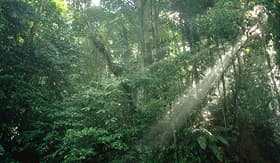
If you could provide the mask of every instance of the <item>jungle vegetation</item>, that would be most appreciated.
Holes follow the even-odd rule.
[[[270,163],[279,162],[280,158],[280,66],[280,0],[101,0],[99,6],[90,0],[0,0],[0,162],[131,162],[188,162],[192,163],[223,162],[248,162]]]

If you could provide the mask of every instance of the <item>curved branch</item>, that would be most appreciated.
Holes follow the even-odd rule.
[[[101,40],[101,39],[96,36],[91,37],[91,39],[92,42],[95,46],[98,51],[102,54],[106,61],[108,65],[109,70],[116,76],[121,76],[123,71],[120,66],[119,66],[113,62],[112,54],[110,54],[110,53],[105,46],[105,45]]]

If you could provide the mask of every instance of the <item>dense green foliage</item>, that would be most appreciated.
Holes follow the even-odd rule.
[[[276,162],[280,160],[280,96],[279,92],[280,40],[280,0],[232,0],[101,0],[100,6],[93,6],[90,0],[0,0],[0,162],[176,162]],[[190,111],[179,124],[171,119],[174,109],[180,98],[184,98],[188,90],[208,89],[199,85],[200,81],[206,80],[207,72],[218,73],[213,67],[220,61],[231,46],[239,42],[242,35],[250,35],[249,29],[257,23],[262,34],[247,41],[231,58],[229,66],[223,67],[220,76],[203,97],[196,97],[186,102],[187,106],[180,108],[182,111],[192,105]],[[258,12],[258,17],[253,15]]]

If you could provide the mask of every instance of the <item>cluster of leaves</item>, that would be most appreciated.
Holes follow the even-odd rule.
[[[128,162],[136,161],[167,162],[275,162],[280,159],[280,148],[279,103],[279,96],[274,67],[277,63],[279,37],[279,3],[275,1],[268,2],[264,1],[188,0],[184,1],[158,0],[137,0],[133,1],[119,0],[103,0],[100,7],[91,7],[90,0],[67,0],[68,6],[61,0],[11,0],[0,1],[0,161],[7,162],[19,161],[24,162]],[[167,118],[173,112],[172,107],[178,97],[185,93],[186,89],[197,85],[216,61],[222,58],[218,51],[223,51],[236,42],[246,29],[245,13],[255,4],[263,4],[269,12],[268,24],[263,28],[263,36],[256,40],[251,40],[234,57],[229,67],[225,68],[218,83],[209,90],[207,97],[202,97],[179,127]],[[272,40],[277,54],[275,58],[267,54],[267,46]],[[178,21],[168,16],[178,12]],[[162,137],[156,134],[170,133],[170,136]],[[152,127],[159,121],[158,127]]]
[[[71,42],[71,34],[67,33],[67,24],[61,21],[60,11],[52,0],[48,3],[33,1],[35,2],[19,1],[0,1],[0,8],[1,14],[0,22],[1,26],[0,65],[0,82],[1,84],[0,89],[1,95],[0,99],[1,111],[0,129],[1,159],[7,160],[14,159],[25,161],[29,159],[25,155],[29,152],[33,161],[39,159],[38,153],[36,153],[36,149],[42,137],[49,126],[48,118],[46,117],[49,112],[45,109],[55,101],[62,98],[63,93],[70,92],[68,88],[70,82],[68,76],[71,72],[70,68],[77,48]],[[50,10],[44,10],[45,7]]]

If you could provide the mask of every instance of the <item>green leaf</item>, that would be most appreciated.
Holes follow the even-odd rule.
[[[197,140],[201,148],[201,149],[205,150],[207,146],[205,137],[199,137],[198,140]]]
[[[228,146],[229,145],[228,141],[224,138],[220,136],[216,136],[217,139],[224,144]]]
[[[90,111],[92,109],[89,107],[85,107],[80,110],[84,111]]]
[[[211,151],[216,157],[219,161],[223,161],[223,151],[221,147],[217,147],[215,144],[214,146],[212,145],[208,147],[212,150]]]
[[[2,145],[0,145],[0,156],[4,155],[5,150],[4,149]]]

